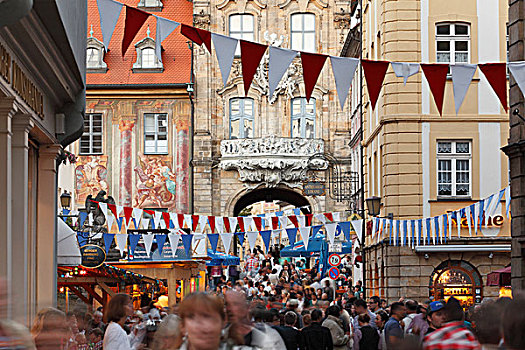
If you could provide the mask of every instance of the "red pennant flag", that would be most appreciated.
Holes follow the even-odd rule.
[[[390,62],[384,61],[372,61],[363,59],[361,62],[363,69],[365,77],[370,100],[372,104],[372,109],[376,109],[375,108],[384,79],[387,70]]]
[[[116,210],[116,205],[112,204],[108,204],[108,207],[113,214],[116,219],[118,219],[117,213]]]
[[[254,222],[258,231],[261,231],[262,229],[262,218],[260,217],[253,217]]]
[[[483,64],[478,64],[478,66],[485,76],[496,94],[505,110],[508,111],[507,98],[507,78],[506,63],[487,63]]]
[[[325,217],[330,221],[334,221],[332,213],[324,213]]]
[[[199,222],[199,217],[201,216],[197,215],[193,215],[191,216],[192,218],[192,231],[195,232]]]
[[[244,223],[244,219],[241,217],[239,217],[237,218],[238,222],[241,232],[245,232]]]
[[[303,77],[305,88],[305,92],[307,101],[309,101],[313,90],[315,86],[321,71],[328,56],[326,55],[311,53],[301,52],[301,61],[303,69]]]
[[[423,71],[428,82],[430,89],[432,93],[437,107],[440,115],[442,115],[442,110],[444,97],[444,93],[446,84],[446,78],[448,73],[449,65],[447,64],[420,64]]]
[[[129,222],[132,216],[133,208],[129,207],[124,207],[123,209],[124,213],[126,226],[129,225]]]
[[[244,85],[245,95],[247,96],[252,81],[261,60],[267,48],[267,46],[243,40],[240,40],[241,54],[241,65]]]
[[[211,233],[215,233],[215,216],[208,216],[208,219],[211,231],[213,232]]]
[[[183,35],[195,43],[200,46],[204,42],[196,28],[183,24],[181,24],[181,34]]]
[[[180,228],[182,229],[184,226],[184,214],[177,214],[177,220],[179,225],[179,229]]]
[[[150,14],[132,7],[126,5],[126,16],[125,20],[124,33],[122,43],[122,56],[124,56],[129,46],[138,32],[149,16]]]
[[[211,32],[202,29],[196,28],[197,32],[198,32],[199,36],[205,45],[209,52],[210,54],[211,52],[211,40],[212,42],[211,36]]]
[[[166,228],[170,229],[170,216],[168,212],[163,212],[162,215],[164,221],[166,225]]]
[[[272,229],[278,229],[279,223],[279,218],[275,216],[271,218],[272,224]]]
[[[300,225],[298,225],[298,220],[296,216],[288,216],[288,219],[293,223],[296,228]]]
[[[230,222],[228,217],[223,217],[224,226],[225,228],[225,232],[231,232]]]
[[[311,226],[312,224],[312,222],[313,214],[306,214],[306,219],[307,223],[306,226]]]

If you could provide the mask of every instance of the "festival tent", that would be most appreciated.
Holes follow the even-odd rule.
[[[240,258],[236,256],[228,255],[224,253],[218,251],[214,253],[211,249],[208,249],[207,252],[208,256],[212,259],[205,264],[208,266],[215,266],[224,265],[222,266],[239,265],[240,263]]]
[[[280,252],[281,257],[316,257],[320,256],[321,251],[323,247],[323,243],[325,242],[325,236],[319,233],[314,237],[310,237],[308,244],[308,250],[305,250],[304,241],[299,241],[292,245],[283,248]],[[351,242],[342,242],[342,251],[337,253],[344,254],[348,254],[352,253],[352,247]],[[325,245],[328,246],[328,244]]]

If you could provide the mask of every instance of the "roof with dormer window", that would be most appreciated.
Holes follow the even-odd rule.
[[[130,46],[125,56],[121,55],[121,46],[124,29],[125,9],[123,9],[118,21],[109,46],[109,51],[105,53],[104,60],[108,67],[108,71],[103,74],[87,73],[87,85],[167,84],[186,83],[190,81],[190,72],[191,54],[185,39],[180,33],[179,27],[162,43],[163,50],[162,54],[163,72],[141,73],[133,73],[132,68],[136,60],[136,51],[133,45]],[[169,19],[188,24],[192,24],[193,14],[192,2],[184,0],[163,1],[164,6],[161,12],[154,12],[153,14]],[[88,0],[88,23],[93,25],[94,37],[102,39],[98,9],[96,0]],[[155,39],[156,19],[151,15],[134,38],[134,44],[147,37],[148,25],[151,31],[150,37]],[[117,0],[129,6],[137,7],[139,0]]]

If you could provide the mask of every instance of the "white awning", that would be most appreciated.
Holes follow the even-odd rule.
[[[77,236],[76,232],[69,227],[61,218],[57,218],[57,264],[62,266],[69,265],[67,266],[80,265],[81,263],[81,255],[78,243]]]
[[[439,245],[419,246],[415,247],[416,253],[449,252],[511,252],[511,244],[485,244],[487,245],[479,244],[474,245]]]

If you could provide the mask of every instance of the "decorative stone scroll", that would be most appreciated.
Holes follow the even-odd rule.
[[[307,170],[325,170],[329,164],[324,160],[310,157],[316,154],[324,153],[324,140],[320,139],[286,138],[270,136],[266,138],[222,140],[221,145],[221,154],[220,169],[225,170],[237,170],[241,180],[247,188],[255,188],[262,184],[268,187],[275,187],[280,184],[284,184],[290,187],[300,187],[306,176]]]

